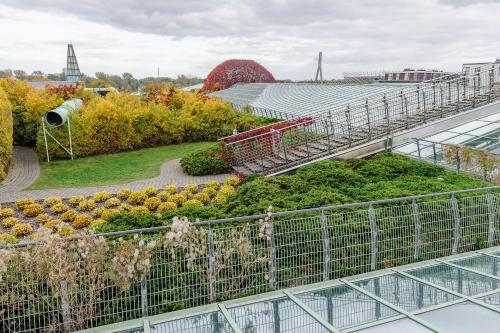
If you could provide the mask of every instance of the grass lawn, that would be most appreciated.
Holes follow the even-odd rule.
[[[116,184],[155,177],[159,175],[161,164],[169,160],[180,158],[193,152],[215,145],[215,142],[198,142],[143,149],[134,151],[88,157],[72,160],[67,160],[53,161],[49,163],[45,162],[40,162],[40,175],[36,182],[29,187],[28,190],[73,187],[78,187],[102,185]]]

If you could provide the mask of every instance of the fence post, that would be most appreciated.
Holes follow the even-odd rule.
[[[212,229],[208,229],[208,246],[209,262],[208,260],[209,268],[208,276],[209,278],[209,299],[210,303],[215,302],[216,298],[216,270],[215,251],[215,247]]]
[[[457,94],[456,109],[456,113],[459,113],[460,111],[460,80],[457,80]],[[465,87],[464,88],[465,90]]]
[[[375,211],[372,205],[370,203],[368,212],[369,212],[370,227],[371,233],[371,270],[376,270],[377,258],[377,254],[378,250],[377,245],[377,231],[375,215]]]
[[[414,255],[414,259],[418,259],[421,255],[421,225],[419,213],[419,208],[415,198],[413,199],[412,200],[412,209],[415,225],[415,242]]]
[[[419,139],[415,139],[416,141],[417,148],[418,158],[419,160],[423,159],[421,157],[420,140]]]
[[[346,115],[347,124],[348,132],[348,142],[350,148],[352,143],[352,138],[351,133],[352,129],[350,113],[350,105],[348,104],[345,111]]]
[[[142,316],[144,317],[148,316],[148,293],[146,277],[144,273],[142,273],[140,278],[141,288],[141,302]]]
[[[387,134],[388,136],[391,132],[390,127],[390,120],[389,109],[386,95],[384,93],[383,99],[385,114],[386,118]]]
[[[417,87],[417,114],[419,113],[421,108],[420,103],[421,105],[420,98],[420,84],[418,84]]]
[[[405,126],[407,130],[409,127],[409,122],[408,105],[408,100],[405,94],[404,98],[404,102],[405,118]]]
[[[274,226],[272,218],[271,218],[266,222],[267,234],[267,239],[269,255],[269,285],[271,289],[276,289],[276,243],[275,239]]]
[[[328,222],[327,217],[322,210],[320,218],[322,234],[323,246],[323,281],[328,281],[330,277],[330,244],[329,237]]]
[[[365,102],[365,109],[367,117],[368,133],[368,138],[370,142],[371,140],[372,133],[371,128],[370,114],[369,110],[368,97]]]
[[[63,326],[64,332],[71,332],[71,311],[69,301],[68,288],[67,281],[63,279],[60,283],[61,291],[61,309],[63,321]]]
[[[434,111],[436,107],[436,86],[434,82],[432,85],[433,95],[432,110]]]
[[[423,123],[426,123],[427,116],[426,115],[426,96],[425,91],[422,92],[423,102],[422,100],[423,104]]]
[[[492,193],[488,191],[486,195],[488,212],[488,222],[489,220],[488,237],[487,241],[488,247],[489,247],[493,246],[494,240],[494,236],[496,224],[496,210],[495,208],[493,195]]]
[[[452,194],[451,201],[454,222],[453,233],[453,239],[452,254],[457,254],[458,252],[459,245],[460,239],[460,214],[458,205],[458,201],[455,196],[456,195]]]
[[[440,95],[440,117],[443,118],[443,114],[444,110],[443,109],[444,105],[443,96],[443,88],[442,84],[439,85]]]
[[[433,151],[433,160],[434,164],[437,164],[437,159],[436,144],[435,142],[432,143]]]
[[[451,81],[448,81],[448,96],[447,100],[449,105],[451,102],[451,96],[452,92],[451,85]]]

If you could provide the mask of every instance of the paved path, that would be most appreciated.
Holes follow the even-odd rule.
[[[121,184],[98,186],[75,188],[68,188],[26,191],[22,190],[32,184],[37,178],[39,174],[38,157],[31,149],[15,146],[13,160],[6,179],[0,185],[0,202],[12,202],[17,199],[28,198],[39,200],[43,199],[49,196],[55,196],[68,197],[74,195],[79,195],[90,196],[96,192],[105,190],[111,193],[115,193],[121,189],[126,188],[133,190],[138,190],[153,185],[159,188],[163,187],[168,184],[175,184],[179,186],[191,183],[196,184],[203,184],[211,180],[223,181],[228,174],[208,176],[190,176],[185,174],[180,165],[179,159],[166,161],[160,168],[160,174],[158,177]]]

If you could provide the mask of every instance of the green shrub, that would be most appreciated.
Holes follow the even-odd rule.
[[[99,225],[96,229],[97,232],[109,232],[122,230],[126,230],[146,228],[159,226],[163,225],[162,219],[161,219],[153,214],[144,214],[122,213],[118,213],[111,216],[106,219],[106,223]]]
[[[210,175],[227,173],[230,169],[228,163],[223,158],[221,150],[219,146],[214,146],[216,147],[205,150],[193,153],[182,158],[180,162],[184,172],[190,175],[200,176],[201,175]]]

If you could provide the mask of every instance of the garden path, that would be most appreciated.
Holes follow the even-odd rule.
[[[5,202],[12,202],[18,199],[29,198],[36,200],[41,200],[49,196],[60,196],[66,198],[70,196],[77,195],[91,196],[94,193],[100,191],[107,191],[111,193],[115,193],[124,188],[128,188],[131,190],[138,190],[153,185],[159,188],[163,187],[168,184],[175,184],[178,186],[182,186],[186,184],[203,184],[214,180],[222,182],[229,174],[202,176],[191,176],[184,173],[180,165],[180,159],[170,160],[161,165],[160,170],[160,175],[153,178],[125,183],[120,184],[73,188],[66,188],[37,190],[23,191],[36,180],[40,173],[39,169],[38,158],[34,151],[28,148],[22,147],[14,147],[13,159],[6,179],[0,183],[0,203]]]

